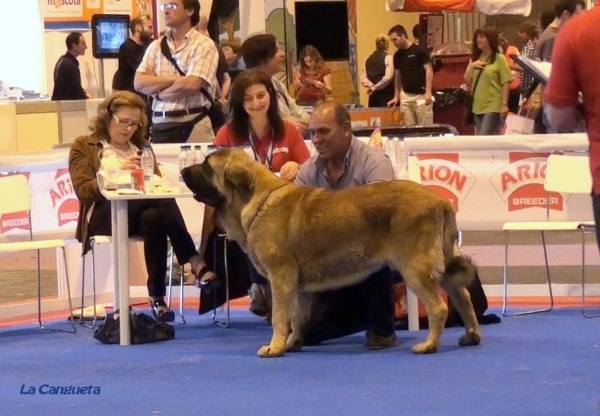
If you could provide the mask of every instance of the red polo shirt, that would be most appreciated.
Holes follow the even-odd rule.
[[[544,93],[545,99],[548,103],[560,107],[575,107],[578,102],[578,92],[582,91],[588,138],[590,142],[590,163],[594,192],[600,195],[600,77],[598,77],[598,65],[600,61],[600,45],[597,34],[600,17],[600,8],[593,8],[584,14],[573,16],[560,30],[553,51],[552,70],[549,82]]]
[[[269,131],[265,137],[259,138],[252,134],[253,147],[258,155],[262,164],[270,160],[270,169],[274,172],[279,172],[281,168],[286,162],[291,161],[302,164],[310,157],[310,153],[298,129],[291,123],[284,120],[285,133],[283,137],[278,139],[273,140],[272,131]],[[228,123],[219,130],[213,143],[215,145],[228,147],[249,144],[249,137],[239,138],[235,137]]]

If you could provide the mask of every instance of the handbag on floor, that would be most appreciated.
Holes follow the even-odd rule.
[[[134,313],[130,308],[129,312],[131,344],[139,344],[150,343],[174,339],[175,333],[174,327],[166,323],[158,322],[151,317],[143,313]],[[104,323],[95,332],[93,337],[104,344],[120,344],[120,316],[119,309],[113,313],[108,314]]]

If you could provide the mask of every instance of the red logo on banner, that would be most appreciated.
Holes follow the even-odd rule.
[[[459,202],[464,202],[475,182],[475,177],[463,167],[459,165],[459,156],[457,153],[439,154],[426,153],[428,154],[418,154],[422,184],[448,199],[453,203],[454,209],[458,212],[459,206]]]
[[[52,207],[57,215],[58,225],[60,227],[72,221],[77,222],[79,215],[79,202],[74,192],[70,176],[68,169],[59,169],[56,173],[54,182],[52,183],[48,192],[51,202]]]
[[[544,183],[547,164],[547,158],[550,153],[535,153],[513,152],[509,154],[509,164],[494,174],[490,180],[501,197],[507,203],[508,211],[514,211],[528,208],[539,207],[544,208],[548,207],[553,210],[562,211],[564,201],[561,195],[555,192],[546,192],[544,188]]]
[[[29,231],[30,229],[29,217],[27,211],[18,212],[9,214],[4,214],[0,216],[0,234],[4,234],[10,231],[15,229],[19,229]],[[5,175],[9,176],[17,174],[21,174],[25,176],[29,182],[30,172],[21,172]]]

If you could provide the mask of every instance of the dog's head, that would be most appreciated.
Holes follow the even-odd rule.
[[[218,208],[223,204],[231,205],[235,203],[244,205],[251,199],[254,189],[255,171],[263,166],[253,161],[242,149],[223,148],[209,155],[203,163],[186,168],[182,172],[182,176],[186,185],[193,193],[195,199],[208,205]]]

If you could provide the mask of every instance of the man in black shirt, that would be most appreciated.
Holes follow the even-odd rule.
[[[408,125],[428,126],[433,124],[432,91],[433,70],[430,56],[427,50],[411,42],[404,27],[396,24],[389,32],[390,39],[398,49],[394,55],[395,89],[394,98],[388,102],[388,106],[400,105],[400,109],[404,122]]]
[[[130,25],[131,37],[124,42],[119,49],[118,60],[118,68],[113,79],[112,86],[113,90],[126,90],[136,92],[134,88],[133,82],[136,71],[143,58],[145,50],[153,39],[153,24],[149,16],[143,15],[131,20]]]
[[[81,75],[79,69],[79,63],[76,57],[84,55],[87,48],[85,40],[82,34],[78,32],[72,32],[67,37],[65,42],[67,47],[67,52],[59,58],[55,66],[53,78],[54,80],[54,86],[51,99],[55,101],[62,100],[83,100],[87,98],[92,98],[92,95],[84,90],[81,84]]]

